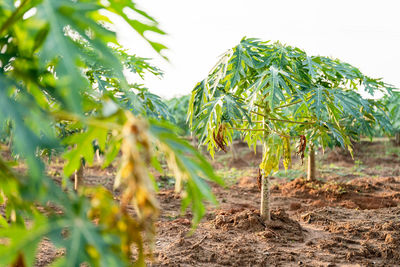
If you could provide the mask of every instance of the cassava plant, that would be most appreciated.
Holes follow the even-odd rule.
[[[382,105],[386,107],[387,107],[389,114],[389,118],[392,124],[392,131],[388,133],[390,136],[394,136],[394,139],[395,145],[400,146],[400,91],[393,91],[393,95],[385,95],[382,100]]]
[[[309,56],[301,49],[285,45],[244,38],[238,45],[224,53],[205,79],[198,83],[192,92],[189,110],[189,121],[199,137],[200,143],[207,146],[211,156],[214,156],[215,148],[225,150],[235,131],[240,131],[248,145],[255,148],[259,141],[263,147],[263,157],[260,165],[261,183],[261,217],[270,221],[268,176],[274,171],[278,170],[281,157],[285,168],[290,166],[292,152],[290,148],[291,139],[299,139],[298,152],[302,160],[307,149],[320,145],[325,148],[332,137],[352,153],[351,141],[344,124],[344,120],[359,124],[362,127],[369,127],[370,123],[375,123],[387,128],[391,126],[385,116],[376,116],[376,104],[374,100],[364,99],[360,94],[360,89],[372,94],[378,91],[392,91],[388,85],[379,80],[368,77],[351,65],[338,60],[320,56]]]
[[[177,126],[181,129],[181,134],[185,136],[190,135],[189,126],[186,119],[190,97],[190,95],[185,95],[180,97],[175,97],[171,99],[166,101],[170,113],[172,118]]]
[[[155,20],[129,0],[96,1],[52,0],[16,1],[0,1],[0,129],[8,134],[6,140],[17,160],[18,167],[0,154],[0,266],[33,266],[38,245],[44,238],[66,252],[53,262],[53,266],[79,266],[84,263],[93,266],[131,266],[133,255],[137,266],[145,266],[144,240],[154,235],[154,221],[158,213],[158,204],[154,194],[153,169],[161,171],[160,154],[162,154],[177,180],[175,189],[182,192],[182,211],[191,205],[193,213],[193,222],[198,223],[205,210],[203,201],[216,202],[204,179],[220,182],[210,165],[199,152],[175,134],[177,128],[165,120],[166,107],[159,98],[137,84],[129,84],[124,74],[125,69],[140,75],[144,72],[158,73],[157,69],[152,67],[144,60],[120,50],[113,24],[106,15],[113,14],[126,22],[158,52],[166,47],[161,44],[153,42],[145,37],[144,32],[163,34]],[[104,167],[117,160],[120,165],[116,179],[116,186],[120,186],[122,191],[120,203],[115,202],[113,194],[102,187],[82,188],[75,193],[67,179],[79,168],[83,158],[86,164],[91,165],[94,158],[94,142],[105,153]],[[59,151],[65,159],[62,184],[58,184],[47,173],[42,151]],[[128,206],[133,206],[135,214],[128,212]],[[131,248],[136,243],[137,253],[133,254]],[[142,20],[131,19],[140,15]],[[121,150],[122,155],[119,161],[118,155]]]

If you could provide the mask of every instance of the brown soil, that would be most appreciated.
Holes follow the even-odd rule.
[[[221,266],[225,265],[236,266],[322,266],[376,266],[398,266],[400,262],[400,201],[399,197],[390,199],[390,195],[396,190],[400,192],[400,177],[392,178],[377,178],[376,184],[382,184],[371,191],[368,179],[360,179],[344,188],[349,191],[342,193],[336,191],[338,186],[320,184],[320,189],[311,189],[305,182],[297,180],[283,185],[277,190],[272,190],[272,219],[270,223],[263,222],[257,209],[259,192],[235,186],[226,191],[215,188],[215,192],[220,200],[225,199],[218,209],[211,210],[192,235],[187,235],[190,230],[189,220],[176,219],[171,221],[163,215],[158,225],[159,232],[155,249],[156,260],[148,263],[152,266]],[[175,199],[175,210],[169,210],[163,205],[164,214],[176,212],[179,208],[179,200]],[[394,191],[386,192],[387,196],[382,196],[384,187],[392,187]],[[161,204],[168,195],[162,194],[160,200]],[[170,200],[167,207],[172,208]]]
[[[384,152],[388,146],[381,142],[364,142],[355,146],[355,159],[363,162],[363,169],[356,174],[349,171],[344,175],[334,172],[319,176],[320,180],[309,182],[300,177],[293,180],[271,177],[271,222],[265,222],[261,219],[258,209],[261,200],[256,179],[260,154],[255,154],[243,146],[238,147],[241,160],[235,165],[228,156],[224,161],[214,161],[214,166],[218,168],[231,165],[237,169],[248,168],[247,176],[239,178],[233,186],[225,188],[211,184],[214,193],[220,203],[218,207],[208,207],[207,213],[194,232],[191,232],[191,213],[180,216],[180,198],[171,187],[162,188],[157,195],[161,206],[161,215],[157,224],[157,237],[154,245],[153,260],[148,262],[148,266],[400,266],[400,159],[397,154],[388,154]],[[327,151],[319,166],[321,172],[333,164],[347,170],[355,169],[355,160],[341,150]],[[85,172],[88,176],[87,184],[99,183],[111,188],[114,169],[103,170],[91,168]],[[46,266],[55,257],[64,252],[55,249],[44,240],[38,254],[36,266]],[[373,156],[378,152],[385,156]],[[299,160],[294,158],[294,164],[298,164]]]
[[[385,146],[381,143],[364,143],[356,148],[355,158],[363,162],[365,176],[361,177],[351,174],[339,177],[332,174],[322,181],[308,182],[301,178],[288,182],[271,177],[272,220],[269,224],[262,221],[259,214],[259,193],[256,180],[257,172],[255,167],[252,176],[241,177],[234,186],[226,189],[214,186],[213,190],[221,204],[216,208],[210,208],[209,212],[192,235],[188,235],[191,229],[189,223],[190,216],[185,216],[185,222],[180,219],[170,220],[171,214],[178,215],[180,201],[174,197],[172,203],[169,194],[162,193],[159,195],[163,213],[158,224],[159,234],[156,241],[154,261],[148,263],[152,266],[331,266],[400,266],[400,173],[400,166],[397,155],[384,156],[389,160],[374,160],[367,157],[373,151],[384,153]],[[350,169],[354,167],[354,160],[344,152],[335,150],[328,152],[324,164],[336,164]],[[248,168],[255,165],[261,156],[249,151],[242,154]],[[337,154],[344,155],[341,159],[337,158]],[[378,171],[377,165],[384,165]],[[246,167],[241,161],[240,168]],[[380,176],[371,178],[371,174]],[[298,159],[293,160],[298,163]]]
[[[312,200],[311,205],[316,207],[333,206],[339,206],[351,209],[377,209],[389,207],[396,207],[400,201],[400,186],[393,177],[389,178],[371,179],[364,178],[360,178],[347,183],[325,183],[320,181],[310,182],[300,178],[281,186],[281,192],[283,196],[294,197],[299,199]],[[388,181],[392,181],[392,185],[390,185]]]

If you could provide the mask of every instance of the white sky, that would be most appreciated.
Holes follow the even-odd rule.
[[[165,37],[150,36],[154,39],[168,46],[169,50],[163,53],[169,57],[170,63],[164,60],[149,48],[138,35],[122,24],[118,26],[119,38],[122,45],[138,56],[154,58],[152,62],[166,72],[162,80],[149,76],[145,82],[152,92],[167,98],[190,93],[195,84],[204,78],[216,62],[219,55],[238,44],[243,36],[258,38],[264,40],[280,41],[304,49],[309,55],[320,55],[338,58],[357,67],[366,74],[375,78],[382,77],[384,81],[400,88],[400,0],[336,0],[332,1],[314,0],[249,0],[245,1],[231,0],[137,0],[138,5],[159,21],[161,29],[169,34]]]

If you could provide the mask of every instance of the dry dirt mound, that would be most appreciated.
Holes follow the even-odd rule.
[[[315,207],[336,206],[340,206],[352,209],[377,209],[391,207],[396,207],[400,203],[399,184],[395,178],[385,178],[379,179],[383,182],[377,181],[373,181],[366,179],[356,179],[349,183],[337,183],[317,181],[309,182],[304,179],[298,178],[291,182],[283,184],[280,189],[283,196],[312,200],[314,201],[310,204]]]
[[[233,209],[228,210],[217,211],[216,216],[213,222],[216,229],[222,229],[226,230],[231,229],[237,229],[244,230],[252,232],[258,232],[264,230],[266,226],[260,216],[259,212],[255,210]]]
[[[281,242],[291,241],[304,242],[303,231],[299,223],[291,219],[283,209],[271,210],[271,222],[264,222],[261,218],[258,210],[250,209],[232,209],[227,211],[219,211],[212,223],[215,227],[217,229],[231,230],[232,229],[253,232],[257,232],[258,235],[270,240],[278,240]]]

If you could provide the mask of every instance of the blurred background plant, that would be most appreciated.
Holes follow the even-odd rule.
[[[125,71],[143,78],[144,72],[158,76],[162,74],[158,68],[151,65],[148,60],[129,54],[119,46],[113,24],[105,14],[114,14],[126,22],[159,54],[166,48],[163,44],[152,41],[144,35],[149,32],[160,35],[166,34],[159,28],[157,21],[129,0],[89,1],[55,0],[21,1],[0,1],[0,137],[10,148],[12,154],[17,155],[18,166],[0,156],[0,266],[33,266],[38,245],[43,238],[48,238],[56,247],[65,249],[65,253],[52,264],[56,266],[78,266],[85,262],[92,266],[132,266],[132,255],[137,255],[134,260],[137,266],[145,265],[144,239],[152,241],[154,234],[154,223],[158,213],[158,204],[156,199],[154,178],[150,168],[163,172],[160,161],[162,157],[176,180],[175,187],[177,192],[182,192],[182,212],[191,206],[193,214],[193,226],[197,224],[205,212],[204,201],[217,203],[204,179],[221,183],[210,165],[201,154],[176,134],[177,128],[169,122],[171,118],[167,107],[161,99],[139,84],[132,84],[127,81]],[[117,159],[120,165],[115,185],[122,190],[121,203],[116,202],[112,193],[101,187],[81,187],[73,190],[68,178],[82,167],[83,160],[87,165],[93,164],[96,147],[104,153],[104,168]],[[61,153],[65,161],[61,186],[46,174],[44,159],[51,151]],[[127,16],[127,12],[142,17],[140,21]],[[131,244],[136,244],[137,253],[132,253]],[[134,214],[128,212],[128,206],[134,207]]]

